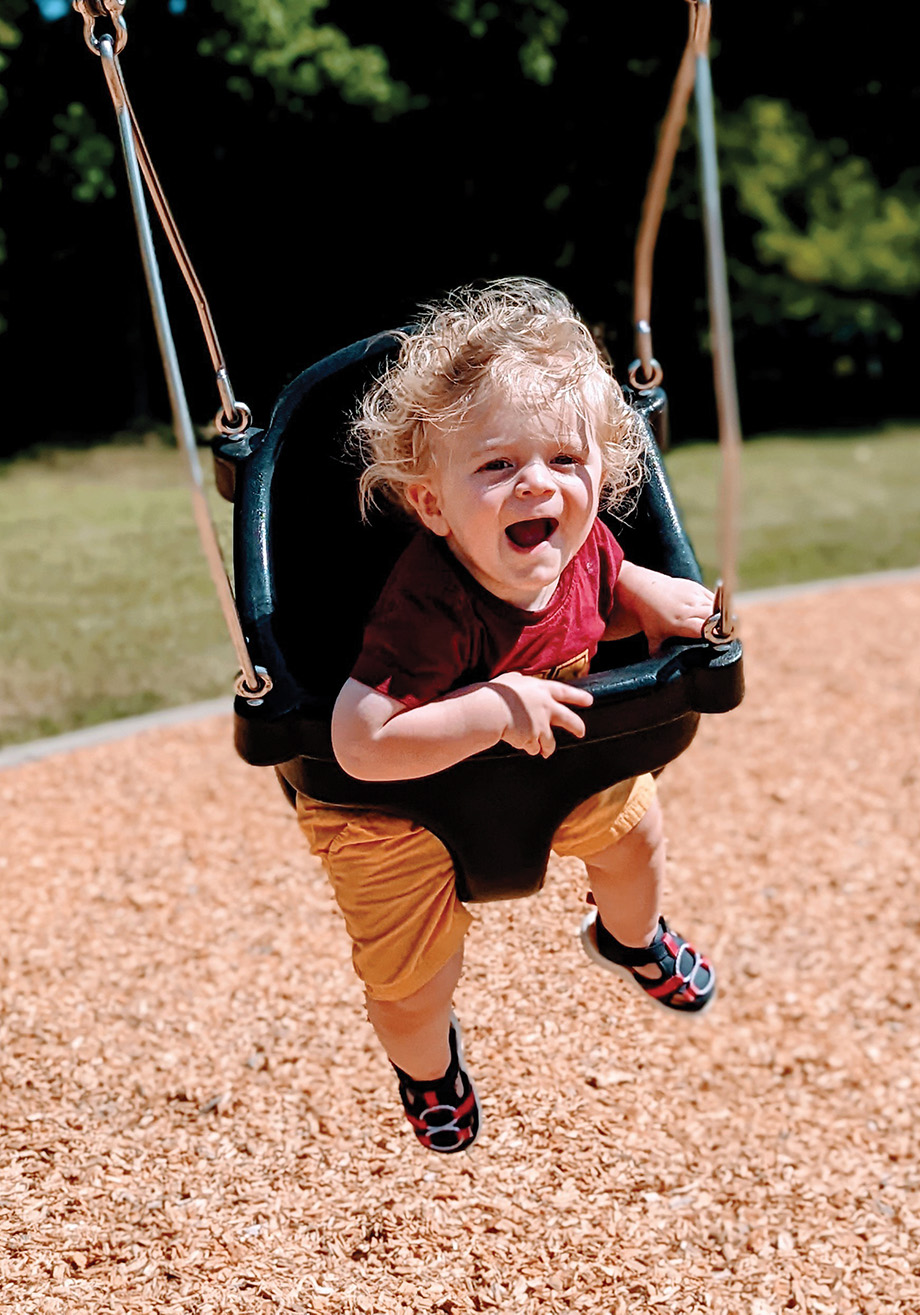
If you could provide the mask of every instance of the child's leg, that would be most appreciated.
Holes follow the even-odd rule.
[[[637,825],[605,849],[584,859],[593,896],[603,924],[621,944],[637,948],[650,945],[658,929],[666,861],[666,847],[661,809],[656,796]],[[658,976],[654,967],[639,967],[643,975]]]
[[[666,857],[663,821],[651,777],[645,776],[610,788],[579,806],[558,830],[552,847],[559,853],[574,853],[584,861],[596,907],[583,919],[581,941],[591,961],[637,983],[652,1002],[675,1011],[694,1014],[709,1006],[715,992],[715,973],[711,963],[666,924],[660,913]]]
[[[472,918],[456,895],[453,866],[446,848],[431,833],[403,818],[327,808],[300,795],[297,800],[298,819],[314,853],[322,859],[352,940],[354,966],[364,985],[368,1018],[397,1074],[401,1104],[418,1140],[426,1149],[442,1153],[463,1152],[473,1145],[480,1128],[480,1106],[463,1059],[459,1025],[451,1011],[452,996],[461,972],[463,939]]]
[[[472,918],[456,896],[453,865],[446,849],[431,833],[403,818],[327,808],[299,795],[297,803],[298,819],[313,851],[323,861],[352,940],[354,966],[365,987],[368,1017],[390,1060],[410,1076],[427,1081],[444,1075],[450,1062],[450,1003],[461,971],[463,938]]]
[[[461,973],[463,955],[461,948],[428,983],[404,999],[383,1001],[367,998],[368,1018],[390,1061],[417,1081],[434,1081],[445,1074],[451,1059],[448,1039],[452,997]]]

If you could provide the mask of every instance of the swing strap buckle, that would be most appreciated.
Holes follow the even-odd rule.
[[[95,33],[95,22],[100,19],[108,19],[112,26],[114,34],[114,52],[116,56],[121,54],[127,42],[128,32],[123,12],[126,0],[73,0],[72,7],[82,18],[84,39],[89,49],[95,54],[100,55],[100,42]]]

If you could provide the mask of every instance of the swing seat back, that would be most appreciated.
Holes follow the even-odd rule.
[[[601,646],[584,684],[595,697],[584,716],[587,732],[583,740],[558,732],[556,752],[548,759],[535,758],[501,744],[428,778],[391,782],[359,782],[340,769],[332,750],[330,728],[332,706],[360,651],[365,622],[396,559],[415,530],[408,518],[376,512],[366,524],[359,513],[356,487],[361,465],[348,446],[347,430],[362,395],[399,347],[391,335],[376,335],[325,358],[294,379],[277,399],[268,428],[214,446],[218,486],[234,503],[234,570],[237,604],[251,658],[271,675],[272,687],[261,700],[235,699],[235,744],[245,762],[276,768],[290,799],[296,790],[324,803],[407,816],[436,834],[452,855],[460,898],[477,902],[533,894],[543,882],[554,832],[575,806],[607,786],[646,771],[657,772],[690,745],[702,713],[729,711],[743,696],[742,652],[738,641],[717,649],[703,641],[671,641],[652,658],[642,637]],[[667,574],[700,580],[699,566],[679,520],[655,444],[649,443],[641,495],[625,522],[603,514],[630,560]],[[632,401],[649,424],[664,412],[664,394],[658,390]]]

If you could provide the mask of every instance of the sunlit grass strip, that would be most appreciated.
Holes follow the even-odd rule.
[[[740,587],[748,589],[920,565],[920,501],[920,430],[892,428],[877,436],[777,436],[750,440],[744,444]],[[714,446],[696,445],[676,448],[668,457],[668,468],[678,503],[708,581],[716,576],[716,525],[719,457]]]
[[[158,446],[104,447],[89,452],[48,454],[37,460],[20,460],[6,467],[0,480],[0,609],[7,694],[0,706],[0,743],[29,739],[229,692],[235,671],[234,657],[199,545],[178,453]],[[225,528],[229,512],[215,505]]]

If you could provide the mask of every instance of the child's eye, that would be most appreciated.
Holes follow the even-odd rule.
[[[553,459],[552,464],[557,465],[569,466],[579,464],[579,458],[571,453],[563,452],[556,455]]]
[[[510,467],[510,463],[506,459],[496,458],[484,463],[477,469],[477,473],[482,472],[493,472],[505,470]]]

